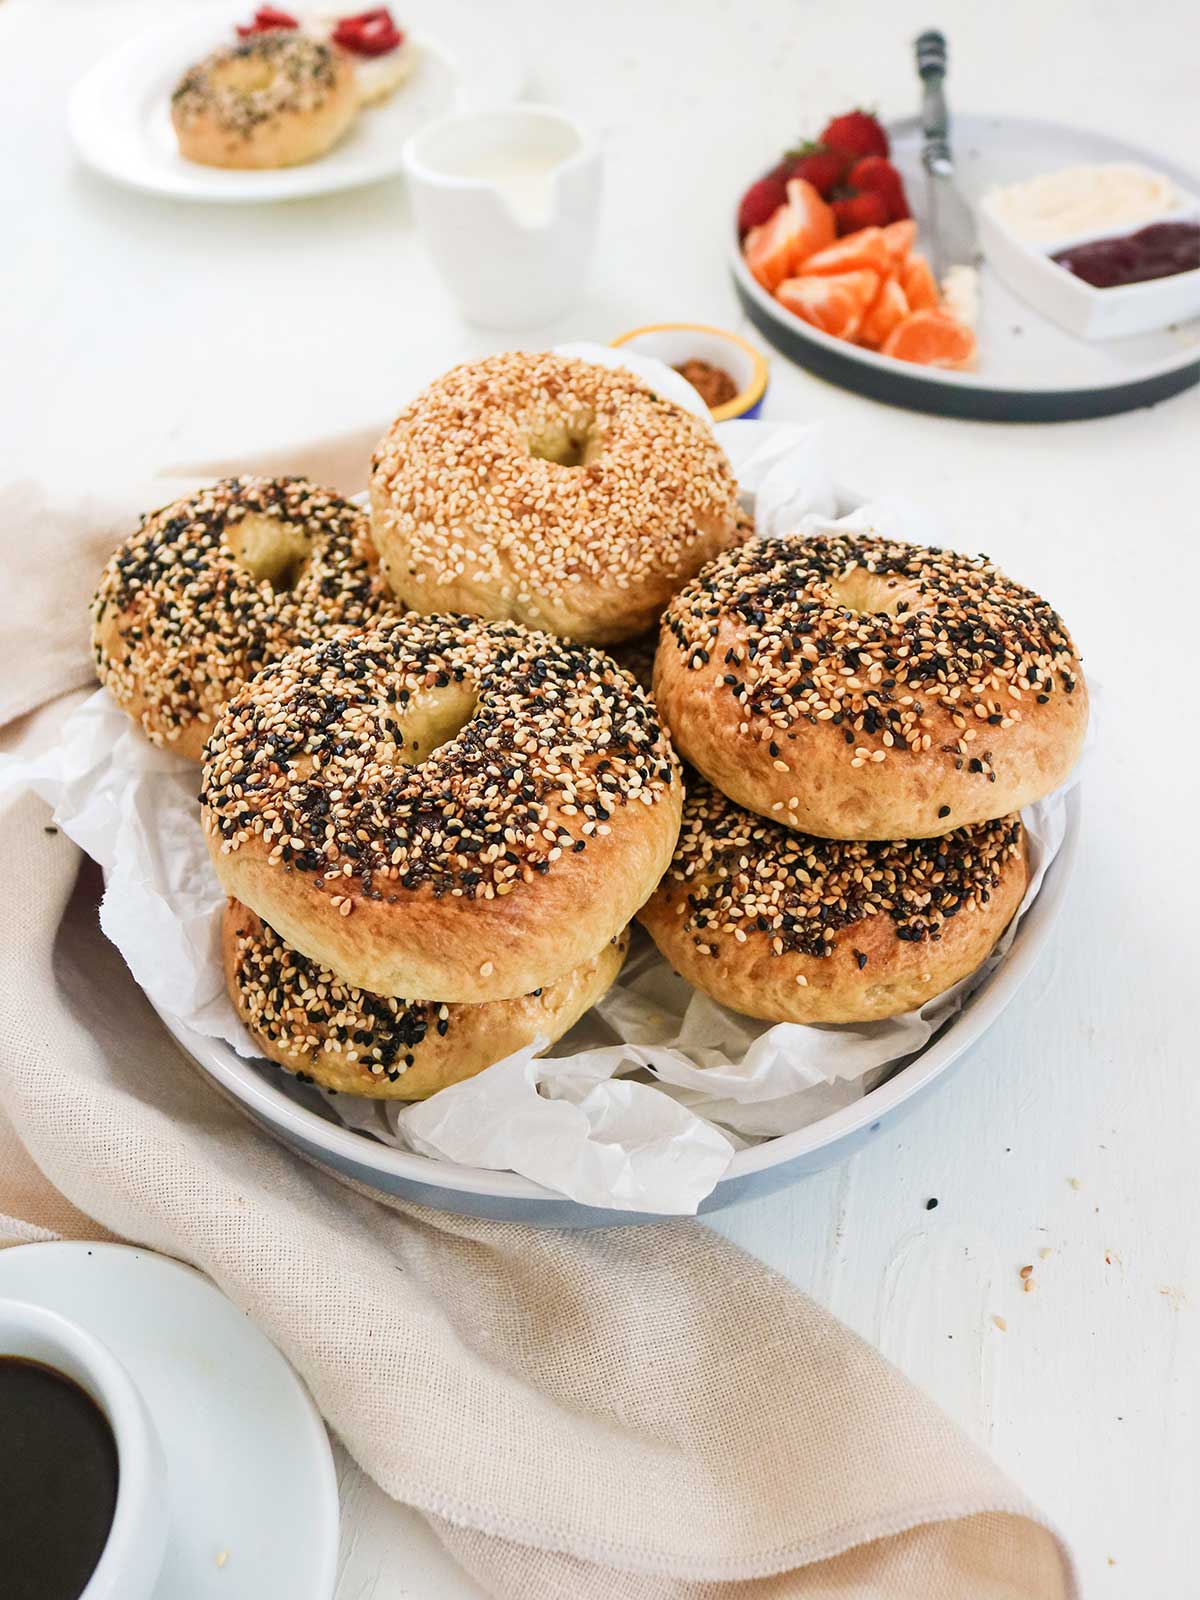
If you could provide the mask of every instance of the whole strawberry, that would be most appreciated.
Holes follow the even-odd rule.
[[[787,199],[784,182],[774,175],[768,175],[752,184],[743,196],[738,209],[738,227],[739,237],[743,237],[753,228],[765,223]]]
[[[853,196],[832,200],[831,205],[836,219],[838,235],[843,236],[867,227],[884,226],[890,219],[884,199],[876,193],[863,192]]]
[[[875,155],[887,158],[891,151],[886,132],[873,115],[860,109],[832,119],[820,136],[820,144],[845,156],[849,160]]]
[[[860,194],[873,194],[881,199],[887,210],[886,222],[898,221],[911,216],[901,176],[889,160],[873,154],[860,160],[850,168],[846,182]]]
[[[788,152],[772,173],[785,182],[793,178],[799,178],[811,183],[823,199],[828,199],[843,177],[848,163],[845,156],[816,144],[806,144],[797,150]]]

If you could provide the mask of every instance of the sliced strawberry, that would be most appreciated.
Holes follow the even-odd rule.
[[[891,270],[891,260],[882,228],[869,226],[843,238],[803,260],[802,269],[804,275],[830,276],[858,270],[869,270],[881,275]]]
[[[352,53],[370,57],[382,55],[398,47],[403,41],[404,35],[396,26],[388,9],[381,7],[340,19],[331,36],[333,42]]]
[[[846,158],[837,152],[826,150],[817,145],[807,145],[795,152],[791,152],[782,165],[785,169],[787,178],[798,178],[809,182],[826,201],[845,174],[847,164]]]
[[[255,13],[253,20],[250,24],[236,26],[236,31],[239,36],[244,38],[265,32],[279,30],[293,30],[299,27],[298,19],[282,10],[269,6],[261,6]]]
[[[865,314],[859,327],[857,337],[859,342],[871,348],[879,349],[896,326],[908,316],[910,309],[907,297],[894,272],[883,279],[875,298]]]
[[[881,156],[873,155],[858,161],[851,167],[847,176],[848,184],[861,193],[876,193],[883,199],[888,211],[887,221],[891,222],[908,218],[910,213],[901,176],[891,162]]]
[[[906,259],[915,243],[917,235],[917,224],[910,217],[889,224],[883,228],[884,237],[890,255],[894,263],[901,263]]]
[[[876,296],[880,280],[876,273],[864,271],[828,277],[802,275],[787,279],[776,289],[776,298],[789,310],[809,324],[834,337],[853,339],[861,323],[865,311]]]
[[[880,195],[864,193],[833,200],[832,205],[839,235],[850,235],[861,229],[880,226],[888,222],[888,209],[883,199]]]
[[[932,309],[921,309],[913,312],[896,325],[882,346],[882,353],[901,360],[953,370],[962,370],[973,365],[976,353],[976,340],[972,331],[944,312]]]
[[[935,277],[926,259],[921,254],[911,254],[904,265],[901,275],[902,286],[913,310],[938,307],[940,294]]]
[[[876,117],[866,111],[856,110],[832,119],[820,136],[821,144],[852,159],[873,155],[887,157],[890,151],[888,136]]]
[[[753,183],[743,196],[738,209],[738,235],[744,238],[749,231],[768,221],[777,209],[786,203],[787,197],[784,181],[769,175]]]

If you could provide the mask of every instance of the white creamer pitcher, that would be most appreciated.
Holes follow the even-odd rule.
[[[409,141],[403,153],[416,215],[437,266],[468,320],[493,327],[511,328],[549,323],[578,300],[584,285],[594,245],[601,184],[601,158],[590,137],[569,118],[551,107],[523,105],[453,114],[428,125]]]

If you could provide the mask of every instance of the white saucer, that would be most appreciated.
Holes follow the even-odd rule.
[[[365,108],[346,137],[325,156],[301,166],[260,171],[228,170],[191,163],[180,157],[170,119],[170,95],[186,68],[223,44],[235,42],[234,24],[254,14],[254,0],[230,0],[139,33],[102,58],[73,89],[68,110],[69,128],[78,153],[94,170],[130,187],[186,200],[233,203],[267,202],[343,190],[399,174],[403,143],[425,123],[451,110],[507,103],[520,95],[525,71],[508,21],[466,0],[399,0],[392,8],[400,27],[413,39],[419,53],[413,76],[382,104]]]
[[[120,1245],[55,1242],[0,1250],[0,1296],[26,1300],[72,1318],[103,1341],[124,1365],[151,1411],[167,1462],[171,1524],[156,1600],[330,1600],[336,1575],[340,1503],[326,1430],[305,1386],[275,1347],[206,1277],[166,1257]]]

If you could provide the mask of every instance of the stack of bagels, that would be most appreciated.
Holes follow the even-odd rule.
[[[1069,635],[1051,608],[980,560],[864,536],[755,540],[725,457],[707,425],[629,373],[543,353],[502,355],[452,370],[405,408],[371,460],[370,513],[302,479],[234,478],[149,515],[105,567],[92,612],[101,681],[153,741],[202,764],[201,822],[227,901],[223,937],[226,984],[239,1014],[266,1057],[324,1087],[377,1098],[420,1099],[541,1037],[556,1040],[604,993],[619,972],[635,916],[681,975],[725,1005],[767,1021],[856,1021],[906,1012],[979,967],[1019,905],[1028,875],[1019,808],[1058,786],[1079,752],[1087,717],[1086,689]]]

